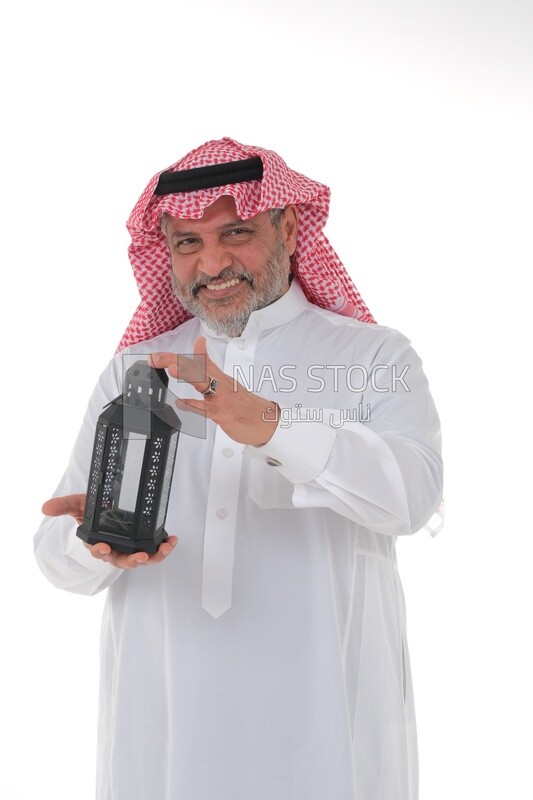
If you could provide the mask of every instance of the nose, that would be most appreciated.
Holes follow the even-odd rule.
[[[203,249],[197,264],[197,269],[207,275],[213,278],[217,277],[223,270],[231,266],[233,262],[231,254],[227,252],[221,244],[208,247],[206,245]]]

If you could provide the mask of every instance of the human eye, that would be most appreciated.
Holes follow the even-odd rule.
[[[227,239],[238,242],[246,241],[252,237],[253,230],[249,228],[241,226],[229,229],[225,235]]]
[[[194,253],[199,248],[200,244],[199,239],[195,237],[185,237],[176,239],[174,245],[176,250],[180,253]]]

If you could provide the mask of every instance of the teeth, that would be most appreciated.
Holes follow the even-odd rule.
[[[233,286],[237,285],[242,280],[239,278],[235,278],[215,285],[211,284],[207,284],[205,287],[211,291],[216,291],[224,289]]]

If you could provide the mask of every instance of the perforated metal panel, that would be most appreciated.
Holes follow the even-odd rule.
[[[84,515],[84,519],[90,523],[92,519],[96,504],[98,489],[100,482],[101,471],[107,428],[103,425],[99,423],[97,426],[92,462],[91,472],[89,482]]]

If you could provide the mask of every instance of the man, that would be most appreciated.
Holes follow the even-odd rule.
[[[88,595],[109,588],[103,623],[97,800],[411,800],[417,797],[416,732],[403,599],[395,558],[395,538],[422,528],[440,503],[442,484],[439,422],[418,357],[402,334],[376,325],[322,231],[328,213],[329,189],[289,169],[276,153],[224,139],[204,144],[151,181],[130,217],[130,257],[143,299],[120,345],[127,354],[149,355],[155,367],[167,367],[179,410],[206,414],[205,439],[181,435],[166,524],[171,535],[154,553],[119,554],[103,543],[87,547],[74,535],[82,514],[96,420],[103,406],[121,392],[121,353],[104,372],[93,395],[65,477],[43,511],[48,515],[36,537],[36,555],[42,570],[57,586]],[[205,362],[205,374],[190,373],[190,364]]]

